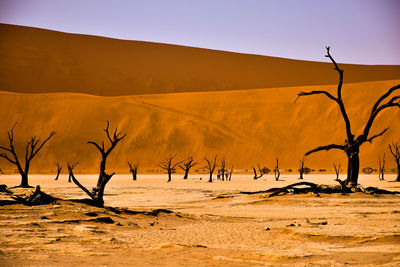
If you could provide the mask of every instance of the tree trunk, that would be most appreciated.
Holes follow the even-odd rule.
[[[168,170],[168,182],[167,180],[168,183],[171,182],[171,172],[172,171]]]
[[[132,175],[133,175],[133,180],[136,181],[137,179],[137,174],[135,170]]]
[[[21,173],[21,182],[20,187],[25,188],[29,188],[32,186],[29,186],[28,181],[28,177],[27,173]]]
[[[211,171],[210,173],[210,177],[208,182],[211,182],[209,183],[213,182],[212,175]]]
[[[303,172],[301,170],[300,174],[300,178],[298,179],[303,179]]]
[[[397,162],[397,168],[398,176],[397,174],[396,182],[400,182],[400,162]]]
[[[186,179],[184,180],[188,179],[188,174],[189,170],[187,169],[186,168],[185,173],[183,179]]]
[[[346,185],[350,185],[352,187],[357,185],[358,184],[359,166],[360,165],[359,160],[359,156],[358,152],[359,151],[347,154],[348,158],[348,167],[347,174]]]

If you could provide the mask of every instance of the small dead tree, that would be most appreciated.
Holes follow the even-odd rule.
[[[110,145],[107,149],[103,140],[100,145],[93,141],[88,141],[88,144],[93,144],[101,154],[100,171],[98,181],[96,187],[92,188],[92,191],[89,191],[85,186],[81,185],[74,175],[73,171],[74,167],[78,164],[77,162],[73,164],[68,164],[69,175],[73,182],[93,200],[95,205],[102,207],[104,206],[104,201],[103,199],[105,187],[115,173],[109,174],[106,173],[106,164],[107,158],[116,146],[122,139],[126,137],[126,134],[122,134],[121,132],[118,132],[118,127],[117,125],[112,135],[110,132],[109,127],[109,121],[106,121],[107,125],[104,131],[110,144]]]
[[[173,163],[173,161],[176,156],[176,153],[175,155],[171,155],[166,159],[160,163],[160,168],[167,170],[168,176],[168,181],[166,182],[171,182],[171,177],[172,173],[175,173],[176,168],[179,164],[183,162],[184,161],[180,161],[176,163]]]
[[[296,100],[302,96],[317,95],[323,95],[327,97],[338,105],[345,124],[346,135],[346,139],[343,144],[331,144],[315,148],[305,153],[306,156],[319,151],[327,151],[332,149],[336,149],[344,151],[348,159],[348,161],[346,185],[350,184],[351,187],[355,187],[358,183],[359,169],[360,165],[359,154],[360,146],[367,142],[371,142],[376,138],[383,135],[388,129],[388,128],[383,129],[382,131],[369,137],[371,128],[376,117],[384,110],[388,108],[395,107],[400,108],[400,102],[399,104],[400,95],[392,96],[389,100],[388,98],[395,91],[400,89],[400,84],[396,85],[391,88],[378,99],[373,106],[369,117],[361,134],[357,137],[353,134],[350,122],[342,97],[343,73],[344,72],[337,64],[330,54],[330,47],[326,47],[327,52],[326,56],[331,60],[334,65],[334,69],[339,73],[339,80],[337,90],[337,97],[326,91],[322,90],[320,91],[300,92]]]
[[[135,182],[137,179],[138,165],[137,163],[133,164],[132,163],[128,161],[127,163],[129,167],[129,170],[133,177],[132,178]]]
[[[395,181],[398,182],[400,182],[400,146],[397,142],[395,143],[389,144],[389,147],[390,151],[394,158],[397,166],[397,177]]]
[[[0,167],[0,173],[3,174],[5,173],[3,171]]]
[[[279,164],[279,160],[280,159],[276,158],[276,165],[274,169],[274,172],[275,180],[278,181],[280,176]]]
[[[38,153],[49,140],[56,134],[53,130],[45,140],[41,142],[40,139],[34,136],[30,138],[26,145],[24,161],[25,161],[24,167],[22,166],[22,162],[15,149],[14,138],[14,129],[17,123],[15,123],[11,130],[7,132],[9,142],[8,146],[0,146],[0,150],[4,150],[4,153],[0,153],[0,156],[16,166],[21,176],[21,183],[18,187],[26,188],[30,188],[28,181],[28,175],[31,161]]]
[[[184,175],[183,179],[185,180],[188,179],[188,175],[191,168],[199,163],[195,162],[194,161],[194,160],[192,156],[183,161],[182,165],[179,165],[180,168],[184,171]]]
[[[260,178],[264,175],[268,174],[270,171],[271,170],[266,167],[261,168],[259,164],[256,165],[258,165],[258,169],[259,175],[257,174],[257,170],[253,167],[252,167],[254,172],[254,176],[253,179],[256,180]]]
[[[305,172],[306,171],[304,166],[305,162],[305,158],[304,156],[302,160],[300,160],[300,166],[298,170],[300,175],[300,178],[298,178],[302,180],[303,179],[303,175]]]
[[[384,176],[385,162],[386,164],[385,158],[385,154],[384,152],[382,159],[382,161],[379,155],[378,158],[379,165],[378,174],[378,178],[381,182],[382,181],[384,180]]]
[[[60,174],[62,170],[62,166],[58,163],[60,162],[56,162],[57,168],[57,176],[56,174],[55,180],[58,180]]]
[[[231,181],[233,170],[233,164],[229,173],[229,181]]]
[[[206,157],[204,157],[204,158],[207,163],[208,164],[204,167],[209,170],[208,171],[210,175],[208,183],[209,182],[213,182],[212,176],[215,169],[216,164],[217,156],[215,156],[213,161],[211,161]]]
[[[226,164],[225,159],[224,157],[221,161],[221,170],[220,168],[221,174],[221,178],[223,182],[225,179],[225,166]]]
[[[340,162],[337,167],[335,163],[333,163],[334,169],[336,174],[336,178],[335,181],[338,181],[339,179],[339,178],[341,167]]]

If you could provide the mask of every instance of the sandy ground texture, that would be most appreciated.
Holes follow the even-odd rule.
[[[31,185],[41,184],[43,191],[62,199],[53,204],[38,206],[25,206],[18,204],[6,204],[10,197],[1,193],[0,220],[0,266],[73,266],[96,265],[157,266],[339,266],[349,265],[370,266],[400,266],[400,195],[369,195],[358,193],[350,195],[291,195],[268,198],[263,193],[251,195],[242,194],[241,191],[257,191],[298,182],[296,175],[283,175],[278,182],[271,175],[253,182],[251,175],[234,175],[231,182],[216,181],[212,184],[205,182],[205,176],[193,175],[186,181],[179,175],[174,175],[172,183],[167,183],[166,175],[139,175],[138,180],[133,182],[129,175],[120,175],[113,178],[107,187],[105,197],[106,205],[115,209],[103,209],[90,206],[81,201],[87,197],[63,175],[55,182],[53,176],[31,175]],[[394,175],[387,175],[384,181],[378,181],[377,175],[361,175],[360,182],[365,186],[378,186],[384,189],[400,191],[400,183],[393,183]],[[305,180],[317,183],[334,184],[334,175],[306,175]],[[0,181],[10,186],[19,184],[19,176],[2,175]],[[97,180],[95,175],[80,176],[80,181],[88,187]],[[24,189],[13,189],[14,193],[23,193]]]

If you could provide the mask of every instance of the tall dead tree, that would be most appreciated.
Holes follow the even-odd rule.
[[[132,163],[128,161],[127,163],[129,167],[129,170],[132,175],[132,178],[135,182],[137,179],[138,165],[137,163],[133,164]]]
[[[397,101],[400,99],[400,95],[392,96],[389,100],[388,98],[392,93],[400,88],[400,84],[392,87],[377,100],[373,106],[369,117],[361,134],[357,137],[353,134],[350,122],[342,97],[343,71],[337,64],[330,54],[330,47],[326,47],[327,53],[326,57],[330,59],[334,65],[334,69],[339,73],[339,80],[337,90],[337,97],[326,91],[321,91],[299,92],[296,102],[299,97],[313,95],[324,95],[337,104],[339,108],[345,124],[346,134],[346,139],[344,144],[331,144],[323,146],[320,146],[305,153],[306,156],[319,151],[327,151],[332,149],[336,149],[344,151],[348,159],[348,163],[346,185],[350,184],[351,187],[358,185],[359,167],[360,167],[359,152],[360,146],[366,142],[371,142],[376,138],[383,135],[388,129],[387,127],[380,132],[371,136],[370,135],[370,130],[376,117],[384,110],[391,107],[400,107],[400,103]]]
[[[168,176],[168,181],[166,182],[171,182],[171,177],[173,172],[174,173],[176,169],[176,168],[179,164],[183,162],[184,161],[180,161],[176,163],[173,163],[173,161],[176,156],[176,153],[175,155],[171,155],[166,159],[160,163],[160,168],[167,170]]]
[[[385,158],[385,154],[384,152],[382,159],[378,156],[379,167],[378,172],[378,179],[382,181],[383,179],[384,181],[384,176],[385,162],[386,164]]]
[[[336,177],[335,181],[341,180],[339,178],[341,166],[340,167],[340,162],[337,167],[335,163],[333,163],[334,168],[336,175]]]
[[[24,166],[17,153],[15,149],[14,138],[14,129],[16,125],[15,123],[14,126],[7,133],[9,142],[8,146],[0,146],[0,150],[4,151],[4,153],[0,153],[0,156],[16,166],[21,176],[21,183],[18,187],[30,188],[28,181],[28,175],[31,161],[38,153],[49,140],[56,134],[53,130],[45,140],[41,142],[40,139],[35,136],[32,136],[27,143],[25,149],[25,154],[24,159],[25,163]]]
[[[394,158],[397,166],[397,177],[395,181],[398,182],[400,182],[400,146],[397,142],[395,143],[389,144],[389,147],[390,151]]]
[[[278,181],[280,176],[279,164],[279,160],[280,159],[276,158],[276,165],[274,169],[274,172],[275,180]]]
[[[56,174],[55,180],[58,180],[60,174],[62,170],[62,166],[58,163],[60,162],[56,162],[57,168],[57,176]]]
[[[72,164],[68,164],[69,175],[73,182],[93,200],[95,205],[102,207],[104,206],[104,201],[103,199],[105,187],[115,173],[109,174],[106,173],[106,166],[107,158],[116,146],[122,139],[126,137],[126,134],[122,134],[121,132],[118,132],[118,127],[117,125],[112,135],[110,132],[109,127],[109,121],[106,121],[106,127],[104,131],[109,142],[110,143],[108,148],[105,147],[105,143],[103,140],[100,145],[93,141],[88,141],[88,144],[92,144],[100,152],[101,156],[100,168],[100,172],[96,187],[94,187],[90,192],[85,186],[81,185],[74,175],[73,170],[77,163]]]
[[[213,161],[211,161],[206,157],[204,157],[204,158],[207,163],[208,164],[204,167],[209,170],[208,171],[210,175],[208,183],[209,182],[213,182],[212,176],[215,169],[216,165],[217,156],[215,156]]]
[[[190,157],[183,161],[182,165],[179,165],[180,168],[184,171],[184,175],[183,179],[185,180],[188,179],[188,175],[191,168],[199,163],[195,162],[194,161],[193,157]]]

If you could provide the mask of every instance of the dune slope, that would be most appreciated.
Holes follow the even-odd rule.
[[[27,27],[0,24],[0,91],[32,93],[71,92],[110,96],[141,94],[152,94],[173,92],[213,91],[329,84],[337,83],[337,75],[332,69],[332,64],[235,53],[173,45],[136,41],[130,41],[83,35],[71,34]],[[400,66],[369,66],[344,64],[345,74],[345,82],[355,82],[400,79]],[[321,60],[324,60],[325,49],[321,46]],[[340,61],[340,55],[336,55],[333,48],[332,54]]]
[[[162,158],[177,152],[179,160],[191,155],[201,162],[197,167],[204,167],[203,156],[218,154],[219,158],[225,157],[229,168],[232,164],[237,169],[247,169],[259,163],[273,169],[275,157],[279,157],[282,169],[297,169],[299,160],[305,152],[317,146],[333,143],[343,143],[345,138],[344,123],[334,102],[322,96],[312,96],[301,98],[295,105],[296,94],[301,90],[327,89],[334,92],[337,85],[330,86],[296,87],[233,91],[103,97],[70,93],[44,94],[25,94],[4,92],[0,92],[0,116],[3,121],[0,127],[0,144],[7,144],[6,132],[17,120],[16,135],[16,143],[21,154],[25,150],[20,145],[21,140],[25,140],[31,135],[45,136],[53,129],[57,131],[55,138],[34,161],[33,172],[41,172],[55,169],[54,161],[61,162],[79,160],[79,171],[93,173],[98,168],[99,156],[98,151],[86,142],[90,140],[96,141],[105,140],[104,129],[106,119],[110,121],[113,128],[117,123],[127,136],[112,153],[108,164],[112,170],[128,173],[126,160],[139,161],[142,171],[156,171]],[[345,84],[343,91],[343,98],[348,109],[354,133],[359,134],[362,130],[373,103],[384,92],[400,80]],[[379,132],[386,126],[390,126],[390,130],[371,144],[364,144],[361,148],[361,167],[377,167],[378,154],[386,152],[387,168],[395,168],[388,151],[387,144],[400,138],[400,110],[390,109],[382,113],[375,121],[371,134]],[[332,170],[332,162],[341,162],[342,166],[346,166],[344,153],[331,151],[310,155],[306,165],[315,169],[323,168]],[[1,159],[0,166],[8,172],[14,168]]]

